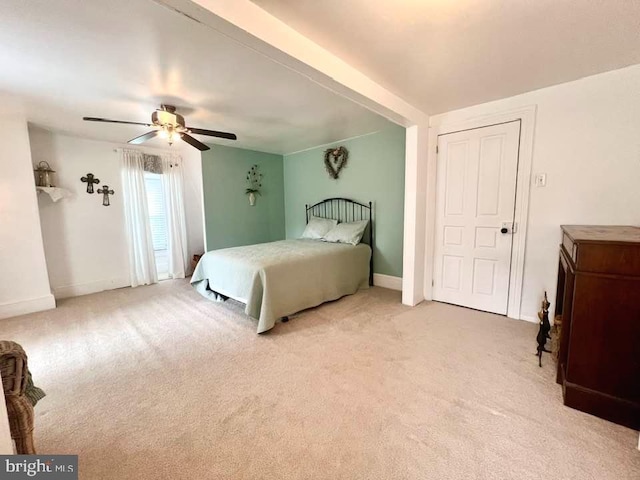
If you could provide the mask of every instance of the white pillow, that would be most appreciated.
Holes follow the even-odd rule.
[[[364,220],[348,223],[341,223],[332,228],[324,237],[323,240],[328,242],[345,243],[354,245],[358,245],[361,240],[368,223],[368,220]]]
[[[333,228],[337,225],[337,220],[311,216],[307,225],[301,237],[299,238],[308,239],[321,239]]]

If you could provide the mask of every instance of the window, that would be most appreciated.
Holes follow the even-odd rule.
[[[155,173],[145,172],[145,183],[149,214],[152,238],[157,272],[159,280],[164,280],[169,278],[168,227],[166,213],[164,189],[161,175]]]

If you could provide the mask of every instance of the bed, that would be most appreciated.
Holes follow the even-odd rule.
[[[372,284],[373,274],[373,210],[371,201],[368,205],[344,198],[330,198],[311,206],[305,205],[307,224],[312,216],[337,220],[339,222],[369,221],[359,245],[325,242],[320,240],[294,239],[210,251],[203,255],[198,263],[191,279],[192,284],[200,294],[210,299],[218,301],[230,298],[246,304],[245,313],[258,320],[257,332],[262,333],[272,329],[279,318],[287,319],[289,315],[353,293]]]

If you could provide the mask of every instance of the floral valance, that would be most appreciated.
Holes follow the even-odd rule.
[[[151,173],[161,174],[163,173],[162,162],[162,157],[155,155],[143,154],[144,170]]]

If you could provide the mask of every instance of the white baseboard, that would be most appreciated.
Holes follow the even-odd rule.
[[[532,317],[527,315],[521,315],[520,317],[520,321],[521,320],[534,323],[539,323],[540,320],[536,317]]]
[[[374,286],[377,286],[394,290],[402,291],[402,278],[388,275],[374,273],[373,280]]]
[[[0,304],[0,319],[8,318],[35,312],[52,309],[56,307],[55,298],[51,293],[44,296],[31,299],[23,300],[16,302]]]
[[[55,299],[61,299],[96,293],[103,291],[126,287],[131,285],[130,278],[121,278],[101,280],[85,283],[61,286],[52,288]]]

